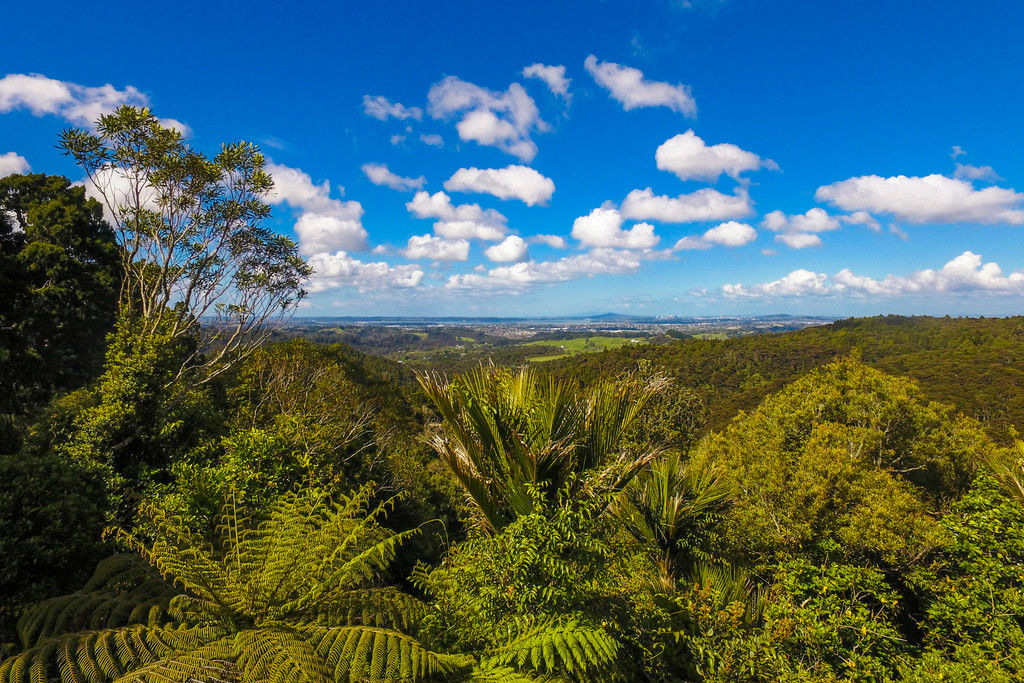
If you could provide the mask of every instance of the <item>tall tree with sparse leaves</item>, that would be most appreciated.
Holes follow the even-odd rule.
[[[139,335],[168,334],[172,339],[197,335],[201,325],[205,342],[181,362],[178,374],[201,384],[227,369],[236,358],[259,345],[270,319],[293,310],[304,294],[302,283],[312,271],[298,255],[295,242],[263,225],[271,212],[265,196],[274,188],[271,176],[264,169],[265,160],[256,145],[244,141],[225,145],[212,159],[187,146],[180,131],[164,127],[147,108],[123,106],[99,118],[95,132],[72,128],[62,132],[60,146],[87,174],[89,186],[100,196],[122,247],[122,283],[120,299],[121,313],[141,321]]]

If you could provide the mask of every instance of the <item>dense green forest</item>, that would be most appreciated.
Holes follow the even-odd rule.
[[[1024,318],[951,318],[880,316],[871,318],[851,319],[783,334],[766,334],[726,340],[687,339],[669,344],[627,347],[562,363],[552,370],[557,376],[589,383],[598,377],[623,372],[644,363],[659,367],[698,395],[707,408],[709,429],[722,429],[740,410],[751,411],[765,398],[812,369],[855,353],[865,364],[889,374],[914,378],[928,399],[951,404],[961,412],[982,422],[993,437],[1003,443],[1012,440],[1014,427],[1024,424]]]
[[[0,339],[0,681],[964,681],[1011,681],[1024,679],[1024,447],[1013,428],[1024,423],[1024,322],[1020,319],[870,318],[782,334],[637,345],[553,362],[410,367],[338,343],[272,338],[270,321],[296,307],[309,271],[292,242],[263,227],[270,179],[259,151],[246,143],[227,145],[212,159],[189,148],[147,110],[124,107],[100,119],[96,132],[65,130],[60,145],[90,178],[116,172],[145,185],[102,204],[64,178],[20,174],[0,181]]]

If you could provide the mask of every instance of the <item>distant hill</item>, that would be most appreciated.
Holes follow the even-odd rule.
[[[1008,441],[1014,428],[1024,429],[1024,317],[1000,318],[953,318],[883,316],[868,318],[854,318],[791,332],[763,334],[730,339],[685,339],[659,345],[632,345],[588,356],[545,364],[556,374],[590,382],[601,374],[631,369],[642,359],[661,367],[701,394],[709,409],[708,429],[719,429],[741,410],[751,410],[766,396],[810,370],[846,354],[859,353],[865,363],[888,373],[912,377],[920,384],[928,398],[956,406],[961,412],[979,419],[998,441]]]

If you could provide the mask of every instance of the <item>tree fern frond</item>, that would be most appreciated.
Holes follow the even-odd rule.
[[[377,588],[343,592],[333,597],[331,601],[322,603],[318,610],[324,620],[335,624],[398,628],[405,630],[412,629],[421,621],[427,606],[415,597],[391,588]]]
[[[329,683],[333,678],[322,656],[317,653],[314,646],[308,639],[308,634],[297,628],[284,624],[271,624],[260,628],[243,631],[236,635],[233,647],[236,660],[244,681],[264,681],[268,683],[282,683],[293,680],[314,683]]]
[[[474,663],[471,657],[442,654],[428,650],[412,637],[393,630],[361,626],[334,627],[308,626],[301,629],[306,632],[310,642],[315,644],[317,654],[325,660],[329,669],[333,671],[333,680],[353,682],[366,680],[407,681],[440,674],[445,674],[467,668]]]
[[[126,672],[150,665],[177,652],[193,649],[215,638],[216,632],[208,628],[186,629],[149,628],[138,625],[120,628],[67,633],[46,638],[0,665],[0,681],[7,683],[21,683],[26,680],[49,680],[55,668],[62,680],[98,682],[118,678]]]
[[[542,673],[566,672],[575,675],[583,675],[591,671],[600,669],[612,664],[618,655],[619,644],[613,637],[601,628],[582,625],[573,620],[564,623],[550,622],[541,624],[520,635],[512,641],[488,652],[482,663],[491,667],[513,665],[518,668],[526,668]]]
[[[557,683],[566,679],[548,675],[525,672],[506,666],[493,666],[489,667],[481,666],[473,670],[467,680],[472,683]]]
[[[231,660],[233,635],[191,649],[175,652],[172,656],[155,661],[145,666],[134,670],[116,679],[116,683],[150,683],[154,681],[162,681],[186,683],[199,680],[211,683],[238,680],[236,667]]]
[[[0,683],[45,682],[59,676],[62,680],[89,683],[119,679],[131,681],[242,680],[263,681],[384,680],[408,680],[470,667],[473,659],[434,653],[397,629],[410,630],[417,625],[425,609],[420,601],[389,588],[373,588],[371,583],[393,558],[400,543],[417,531],[395,533],[376,522],[390,508],[393,498],[367,512],[373,489],[369,485],[336,502],[308,492],[283,496],[268,519],[258,524],[227,508],[221,529],[223,543],[215,548],[190,530],[186,522],[153,508],[143,508],[157,534],[149,547],[122,532],[121,538],[134,546],[155,569],[146,574],[120,558],[101,565],[91,586],[96,590],[49,601],[29,611],[23,625],[28,649],[0,664]],[[79,630],[82,625],[116,625],[121,628]]]
[[[81,591],[40,602],[26,609],[19,620],[17,628],[22,645],[27,648],[55,634],[90,630],[107,629],[134,624],[154,624],[167,616],[169,604],[176,591],[137,556],[116,555],[99,562],[93,576]]]

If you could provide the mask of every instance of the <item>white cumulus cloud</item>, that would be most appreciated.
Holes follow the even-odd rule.
[[[856,225],[862,225],[868,228],[874,232],[881,232],[881,227],[878,221],[868,213],[864,211],[857,211],[847,215],[842,215],[838,217],[841,222]]]
[[[92,87],[50,78],[39,74],[9,74],[0,80],[0,113],[5,113],[18,109],[26,109],[36,116],[49,114],[58,116],[75,125],[90,126],[95,124],[100,115],[110,113],[119,105],[149,106],[149,97],[144,93],[130,84],[121,91],[110,84]],[[176,119],[160,119],[160,123],[166,127],[178,130],[186,137],[191,133],[189,127]]]
[[[572,80],[565,77],[566,68],[562,65],[553,66],[540,63],[536,63],[524,68],[520,75],[527,78],[537,78],[543,81],[547,85],[551,92],[567,101],[571,100],[571,95],[569,92],[569,86]]]
[[[433,227],[436,234],[449,239],[478,239],[486,241],[497,241],[503,239],[507,231],[507,219],[500,213],[492,209],[483,209],[477,204],[452,205],[450,196],[440,191],[432,195],[425,191],[419,191],[406,206],[407,210],[418,218],[438,218]]]
[[[687,236],[680,239],[674,246],[673,250],[707,249],[717,245],[732,247],[738,247],[747,244],[756,239],[757,234],[755,229],[749,225],[733,221],[728,221],[708,230],[699,236]]]
[[[400,176],[389,170],[385,164],[377,163],[367,163],[360,168],[370,181],[377,185],[385,186],[398,191],[406,191],[414,189],[420,189],[426,183],[426,179],[422,175],[416,178],[406,177]]]
[[[521,261],[527,257],[528,253],[528,247],[526,242],[521,237],[514,235],[509,235],[505,240],[486,249],[485,254],[490,261],[501,262],[514,262]]]
[[[501,199],[519,199],[530,206],[547,203],[555,190],[554,182],[533,169],[522,165],[512,165],[499,169],[481,169],[474,167],[458,169],[444,184],[444,188],[449,191],[490,194]]]
[[[365,114],[382,121],[392,118],[403,120],[411,118],[417,120],[422,118],[423,110],[418,107],[407,107],[397,102],[393,102],[382,96],[363,95],[363,109]]]
[[[626,111],[641,107],[664,106],[690,117],[696,116],[696,104],[688,86],[680,84],[674,85],[665,82],[647,81],[640,70],[610,62],[599,62],[593,54],[585,59],[584,66],[598,84],[608,90],[612,97],[621,103]]]
[[[749,197],[745,189],[739,188],[735,194],[727,195],[710,188],[705,188],[695,192],[674,197],[654,194],[651,188],[632,190],[623,201],[620,210],[623,218],[635,220],[653,220],[669,223],[678,223],[716,221],[743,218],[754,212]]]
[[[552,248],[561,249],[565,249],[567,245],[565,239],[559,235],[543,234],[538,234],[528,238],[528,243],[540,244],[544,244]]]
[[[466,239],[449,240],[431,235],[412,235],[408,241],[407,248],[402,251],[402,255],[412,260],[425,259],[435,261],[467,261],[470,244]]]
[[[623,217],[618,210],[608,207],[601,207],[593,210],[586,216],[581,216],[575,220],[570,234],[584,246],[593,247],[636,249],[651,249],[658,243],[659,239],[654,233],[654,227],[648,223],[638,223],[628,230],[622,230]]]
[[[299,239],[300,251],[305,255],[309,255],[340,250],[365,250],[367,234],[358,217],[350,218],[313,213],[303,213],[295,223],[294,230]]]
[[[818,188],[815,198],[846,210],[888,214],[908,223],[927,224],[970,223],[1024,225],[1024,194],[1006,188],[990,187],[978,190],[969,181],[935,174],[922,177],[905,176],[881,177],[876,175],[855,177]]]
[[[334,199],[330,196],[331,190],[329,180],[315,185],[309,175],[299,169],[268,162],[266,169],[274,179],[275,188],[268,200],[274,205],[285,204],[301,212],[294,228],[299,240],[300,250],[304,255],[341,251],[360,251],[367,249],[367,234],[361,222],[364,211],[359,201]]]
[[[778,233],[775,239],[794,249],[800,249],[813,246],[820,246],[823,242],[817,233],[835,230],[840,227],[840,219],[830,215],[824,210],[816,207],[809,210],[804,214],[788,215],[778,210],[767,213],[761,223],[762,228]]]
[[[458,118],[456,129],[461,140],[495,147],[526,162],[532,161],[537,152],[537,147],[531,137],[533,131],[547,131],[549,127],[539,116],[539,112],[534,101],[519,83],[512,83],[505,92],[494,92],[453,76],[449,76],[432,86],[428,94],[428,110],[432,117],[447,120]]]
[[[507,266],[495,267],[483,274],[471,273],[450,276],[446,287],[472,292],[491,293],[498,291],[518,292],[534,284],[562,282],[594,275],[632,273],[638,270],[645,255],[641,252],[612,249],[595,249],[586,253],[574,255],[551,261],[526,261]]]
[[[441,147],[444,145],[444,141],[441,135],[437,134],[420,134],[420,140],[425,144],[430,146]]]
[[[984,263],[981,256],[970,251],[966,251],[945,264],[941,269],[922,269],[905,276],[890,274],[880,279],[855,274],[849,269],[844,269],[831,276],[802,269],[794,271],[779,280],[749,286],[741,284],[728,284],[722,287],[721,294],[727,298],[760,298],[814,296],[895,297],[923,294],[951,293],[970,294],[1024,294],[1024,272],[1018,271],[1005,275],[996,262]]]
[[[8,152],[4,154],[0,154],[0,178],[15,174],[21,174],[29,172],[31,167],[25,158],[13,152]]]
[[[355,287],[361,292],[377,292],[393,288],[409,288],[419,286],[425,273],[415,265],[392,266],[385,262],[367,263],[353,257],[341,250],[335,253],[324,253],[314,254],[308,261],[314,272],[308,284],[309,292],[314,293],[345,287]]]
[[[778,166],[773,161],[762,158],[733,144],[723,143],[709,146],[690,129],[685,133],[674,136],[658,147],[656,151],[656,163],[658,169],[672,172],[682,180],[704,180],[715,183],[722,173],[738,180],[742,173],[763,168],[777,170]]]

